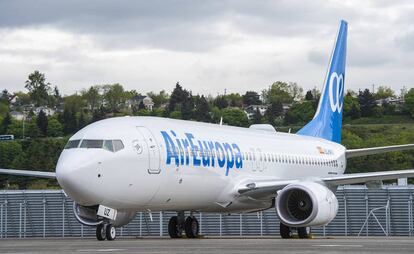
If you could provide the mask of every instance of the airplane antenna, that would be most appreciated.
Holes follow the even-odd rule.
[[[222,125],[223,123],[223,117],[221,117],[220,120],[220,124],[218,125]]]
[[[289,128],[288,133],[291,133],[291,128]]]

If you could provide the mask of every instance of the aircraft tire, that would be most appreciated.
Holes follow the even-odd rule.
[[[288,239],[292,238],[292,231],[290,227],[282,223],[280,223],[280,236],[284,239]]]
[[[299,238],[304,239],[306,239],[310,237],[310,228],[308,227],[300,227],[298,228],[297,229],[297,230]]]
[[[168,232],[171,238],[181,238],[182,236],[182,232],[181,228],[183,228],[178,225],[178,217],[176,216],[172,216],[169,221],[168,228]]]
[[[196,218],[191,216],[190,216],[185,220],[185,224],[184,227],[187,238],[197,238],[199,235],[199,224]]]
[[[112,241],[116,239],[116,229],[113,225],[109,224],[106,227],[106,238],[108,241]]]
[[[106,230],[105,226],[107,226],[103,223],[101,224],[99,224],[96,229],[96,237],[98,241],[104,241],[106,238]]]

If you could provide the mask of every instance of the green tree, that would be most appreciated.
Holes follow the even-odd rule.
[[[28,89],[30,97],[34,102],[36,106],[47,105],[48,101],[49,93],[50,89],[50,83],[46,83],[46,81],[45,74],[41,73],[37,70],[30,74],[29,74],[28,78],[25,83],[25,88]]]
[[[15,138],[22,138],[23,134],[23,125],[22,121],[12,120],[11,124],[8,127],[6,134],[9,134],[14,135]]]
[[[48,119],[46,115],[43,110],[41,110],[38,115],[36,120],[37,126],[39,129],[40,133],[42,136],[46,136],[47,135]]]
[[[74,109],[70,107],[66,107],[66,104],[63,113],[61,117],[61,121],[63,125],[64,133],[66,134],[70,134],[74,133],[77,129],[78,124],[76,116],[76,111],[72,110]]]
[[[161,90],[158,94],[154,92],[150,92],[146,95],[148,96],[152,99],[154,104],[154,108],[157,108],[168,103],[169,97],[168,92],[167,94],[165,90]]]
[[[236,93],[232,93],[225,96],[225,97],[229,103],[229,106],[233,107],[237,107],[242,108],[243,106],[243,98],[240,94]]]
[[[110,112],[115,113],[119,112],[120,108],[124,105],[126,99],[126,95],[123,86],[117,83],[118,84],[108,85],[104,86],[105,91],[104,96],[106,102],[107,102]]]
[[[168,110],[168,112],[179,111],[181,112],[181,118],[187,120],[192,118],[194,107],[194,102],[191,93],[185,89],[184,90],[178,82],[177,82],[175,88],[171,94]]]
[[[306,101],[299,103],[294,103],[290,108],[286,114],[285,119],[285,123],[289,124],[306,123],[310,121],[314,115],[315,111],[313,107],[312,102]]]
[[[302,99],[303,97],[303,89],[300,87],[295,83],[288,83],[280,81],[278,81],[273,83],[269,89],[265,90],[262,91],[262,95],[266,103],[270,103],[277,102],[289,104],[293,102],[294,101],[298,101]]]
[[[211,122],[212,120],[211,116],[209,112],[209,104],[203,94],[200,98],[200,96],[196,96],[195,99],[195,107],[194,116],[195,120],[205,122]]]
[[[3,134],[8,132],[9,126],[11,125],[12,121],[11,117],[9,113],[7,113],[3,120],[1,124],[0,130],[1,134],[2,132]]]
[[[405,101],[404,106],[404,110],[414,118],[414,88],[412,88],[405,94],[404,99]]]
[[[249,121],[247,117],[247,116],[243,110],[236,108],[226,108],[221,111],[224,123],[233,126],[237,126],[246,127],[249,125]]]
[[[95,86],[92,86],[87,90],[82,91],[82,96],[86,102],[87,104],[92,113],[95,109],[100,106],[101,96],[99,93],[99,87]]]
[[[265,113],[265,116],[269,124],[275,125],[277,121],[277,119],[282,117],[283,115],[283,106],[281,102],[276,101],[269,104],[268,108]]]
[[[349,117],[352,119],[357,119],[361,117],[361,110],[360,105],[358,99],[353,96],[352,95],[352,94],[348,92],[344,97],[344,103],[343,112],[345,117]]]
[[[375,99],[373,95],[369,90],[370,89],[366,89],[362,92],[360,91],[358,96],[358,100],[360,104],[361,111],[361,115],[364,117],[369,117],[374,115],[374,107],[376,106],[375,101]]]
[[[262,104],[261,99],[260,101],[260,96],[257,92],[253,91],[248,91],[242,96],[243,100],[243,104],[246,106],[254,105],[258,105]]]
[[[36,118],[32,118],[31,120],[27,122],[26,127],[25,136],[28,137],[32,138],[36,138],[40,136],[41,132],[37,124],[37,120]]]
[[[47,126],[47,136],[52,137],[59,137],[63,135],[63,127],[61,123],[55,118],[49,118]]]
[[[213,101],[213,105],[219,108],[219,109],[223,109],[228,107],[229,105],[229,104],[225,96],[221,95],[218,95]]]
[[[261,124],[262,122],[262,116],[260,112],[259,108],[257,108],[254,113],[252,117],[252,120],[251,120],[253,124]]]
[[[2,103],[6,105],[8,105],[10,100],[11,96],[8,91],[9,90],[5,89],[1,92],[0,99],[0,103]]]
[[[305,98],[305,100],[309,101],[313,101],[314,99],[311,89],[310,91],[309,89],[306,93]]]
[[[390,87],[384,86],[379,86],[376,93],[375,94],[375,99],[383,99],[391,97],[395,97],[395,92]]]

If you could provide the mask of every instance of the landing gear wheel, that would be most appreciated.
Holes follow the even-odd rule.
[[[304,239],[310,238],[310,227],[300,227],[298,228],[297,229],[297,230],[299,238]]]
[[[181,238],[182,236],[182,228],[179,224],[178,221],[178,217],[176,216],[174,216],[170,218],[168,226],[168,232],[171,238]]]
[[[187,238],[197,238],[199,235],[199,224],[196,218],[191,216],[189,218],[188,216],[185,222],[185,226],[184,224],[185,231]]]
[[[106,238],[108,241],[112,241],[115,240],[116,236],[116,230],[114,226],[110,224],[109,223],[106,227]]]
[[[106,238],[106,226],[103,222],[102,224],[99,224],[96,229],[96,237],[98,241],[104,241]]]
[[[292,238],[292,232],[290,227],[282,223],[280,223],[280,234],[283,239],[287,239]]]

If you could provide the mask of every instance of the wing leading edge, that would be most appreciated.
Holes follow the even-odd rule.
[[[392,146],[376,147],[371,148],[353,149],[347,149],[346,152],[346,158],[350,158],[355,157],[370,155],[383,153],[395,151],[400,151],[405,150],[414,149],[414,144],[407,144],[403,145],[396,145]]]
[[[320,178],[304,179],[280,180],[276,180],[262,181],[252,182],[245,184],[241,185],[238,189],[238,193],[242,195],[252,196],[257,197],[263,197],[272,195],[274,196],[278,190],[280,190],[286,186],[293,183],[301,181],[309,181],[320,182],[329,186],[335,186],[347,184],[365,183],[367,182],[383,180],[389,180],[401,178],[410,178],[414,177],[414,169],[410,169],[408,170],[385,171],[379,172],[359,173],[351,174],[347,174],[325,177]]]
[[[0,174],[4,174],[20,176],[38,177],[41,178],[49,178],[56,179],[56,173],[54,172],[37,171],[25,170],[4,169],[2,169],[0,168]]]

